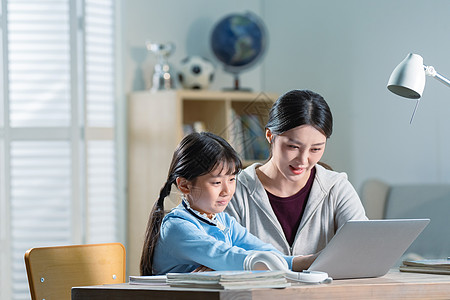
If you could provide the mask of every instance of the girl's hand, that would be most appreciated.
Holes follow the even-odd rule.
[[[199,267],[192,271],[192,273],[198,272],[202,272],[213,271],[215,271],[210,268],[203,266],[199,266]]]

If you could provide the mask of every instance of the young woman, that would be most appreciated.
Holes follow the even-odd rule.
[[[337,229],[347,221],[353,219],[367,219],[364,209],[356,192],[348,180],[346,174],[332,171],[321,166],[319,162],[324,152],[327,140],[332,135],[332,114],[323,97],[316,93],[306,90],[292,90],[281,96],[274,104],[269,114],[269,120],[266,126],[266,137],[271,149],[270,159],[263,164],[256,163],[248,167],[239,174],[235,195],[226,210],[232,216],[251,233],[258,237],[263,241],[271,244],[286,255],[303,255],[317,253],[322,250],[335,234]]]
[[[251,234],[231,217],[223,211],[231,199],[235,191],[236,181],[236,175],[242,168],[241,162],[236,152],[225,140],[213,134],[204,132],[190,134],[183,139],[174,153],[167,180],[161,190],[160,195],[150,215],[140,265],[141,275],[150,275],[165,274],[169,272],[186,272],[210,270],[244,270],[244,260],[255,251],[271,251],[282,254],[271,245],[263,242]],[[183,196],[182,203],[165,216],[163,201],[169,195],[172,184],[176,184]],[[300,271],[308,267],[313,262],[314,256],[301,257],[283,256],[291,270]]]

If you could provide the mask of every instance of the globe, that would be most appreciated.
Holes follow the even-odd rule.
[[[240,14],[234,13],[224,17],[214,26],[210,40],[213,53],[220,62],[224,64],[224,70],[233,74],[235,78],[235,84],[233,89],[240,89],[239,84],[239,73],[243,70],[251,67],[257,63],[262,57],[265,51],[267,43],[267,36],[264,24],[256,15],[250,12]]]

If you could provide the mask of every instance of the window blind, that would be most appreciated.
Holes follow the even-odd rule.
[[[91,243],[109,242],[117,237],[117,231],[115,227],[110,225],[117,223],[117,175],[115,170],[117,169],[113,127],[115,122],[114,105],[115,92],[114,83],[115,70],[114,65],[114,7],[111,1],[90,0],[86,2],[85,11],[85,50],[86,72],[86,114],[87,162],[88,180],[87,184],[88,196],[88,226],[87,241]]]
[[[24,268],[23,256],[26,250],[32,247],[69,244],[71,240],[70,208],[71,202],[71,175],[70,146],[67,141],[12,141],[11,146],[11,184],[10,192],[11,206],[11,231],[12,273],[13,277],[12,284],[14,299],[28,298],[28,287],[26,275]]]
[[[110,242],[117,239],[117,228],[113,225],[117,223],[118,214],[116,200],[117,199],[115,171],[116,168],[114,143],[111,141],[89,141],[88,146],[88,226],[88,243],[97,243]]]
[[[8,50],[10,127],[31,127],[70,126],[70,30],[69,26],[70,20],[68,0],[45,0],[43,1],[8,1],[7,6],[8,30]]]
[[[114,68],[114,28],[113,23],[114,7],[111,1],[90,0],[86,2],[85,32],[86,36],[86,86],[87,108],[87,123],[89,127],[112,127],[114,123],[114,99],[115,95],[114,82],[115,71]]]
[[[71,242],[71,151],[69,126],[71,121],[70,16],[69,1],[7,1],[8,38],[7,43],[8,54],[9,122],[11,141],[9,141],[10,161],[10,196],[10,235],[12,299],[29,299],[28,285],[22,256],[28,248],[42,246],[67,244]],[[54,135],[53,129],[66,129],[66,136]],[[50,141],[48,140],[64,138],[64,141]]]
[[[119,242],[118,220],[121,213],[118,209],[118,169],[115,123],[115,29],[115,9],[113,0],[1,0],[7,9],[3,14],[7,21],[6,43],[2,44],[2,50],[8,53],[1,62],[7,66],[6,81],[9,92],[0,104],[0,112],[5,112],[0,119],[0,155],[4,158],[9,158],[9,168],[0,168],[0,199],[2,204],[0,216],[7,215],[8,223],[0,222],[2,238],[9,241],[9,250],[1,253],[0,267],[8,265],[10,280],[0,282],[1,295],[6,295],[11,299],[30,299],[23,257],[26,250],[32,247],[80,243]],[[8,117],[2,127],[3,115]]]

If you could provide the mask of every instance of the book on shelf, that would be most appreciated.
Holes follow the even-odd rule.
[[[172,287],[187,287],[196,288],[219,289],[236,289],[259,288],[284,288],[290,285],[286,280],[284,271],[212,271],[208,272],[184,273],[167,273],[167,283]]]
[[[431,273],[432,274],[446,274],[450,275],[450,259],[448,258],[446,259],[435,259],[413,260],[404,260],[400,266],[399,265],[399,270],[405,272]]]
[[[234,149],[238,152],[241,158],[245,160],[259,160],[259,161],[267,159],[269,155],[269,148],[268,143],[265,137],[265,129],[258,116],[254,114],[244,114],[240,115],[231,109],[232,121],[230,128],[230,136],[229,140]]]
[[[264,125],[260,123],[259,117],[257,115],[249,114],[245,114],[241,116],[242,124],[242,135],[244,139],[244,156],[246,160],[264,160],[268,158],[269,154],[269,148],[268,143],[265,137],[265,130]]]
[[[245,155],[244,150],[244,141],[242,129],[242,123],[241,119],[236,113],[234,109],[231,109],[231,117],[232,121],[230,125],[230,136],[229,141],[232,146],[236,151],[243,160]]]

